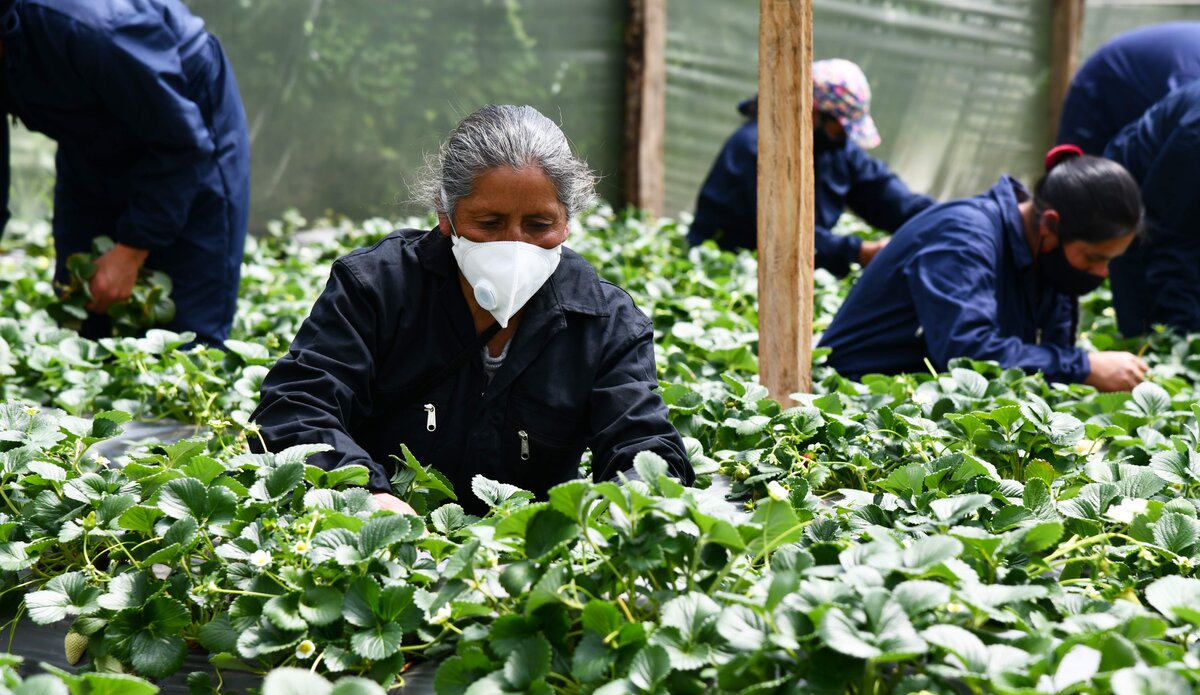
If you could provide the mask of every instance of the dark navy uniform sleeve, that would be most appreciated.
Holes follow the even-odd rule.
[[[1050,382],[1081,383],[1090,373],[1090,363],[1085,351],[1071,346],[1026,343],[1020,337],[1002,335],[999,327],[996,288],[997,249],[975,227],[988,224],[986,220],[961,219],[956,228],[947,229],[938,236],[937,242],[919,251],[906,269],[907,279],[925,341],[935,368],[944,369],[949,360],[958,357],[997,361],[1004,368],[1017,367],[1029,372],[1042,371]]]
[[[261,386],[261,402],[252,417],[259,425],[265,442],[274,451],[298,444],[327,443],[335,449],[309,457],[308,462],[328,470],[350,464],[361,464],[370,470],[368,490],[391,491],[388,473],[349,434],[348,423],[370,411],[370,385],[375,373],[376,338],[383,310],[378,297],[369,291],[343,260],[334,263],[328,284],[300,329],[288,353],[275,364]]]
[[[841,235],[821,226],[814,226],[814,250],[815,256],[814,263],[816,267],[823,268],[838,277],[843,277],[850,272],[851,264],[858,262],[862,239],[855,235]]]
[[[912,217],[934,204],[935,200],[929,196],[912,192],[901,179],[881,161],[871,157],[858,147],[851,149],[849,160],[852,171],[852,184],[847,195],[846,203],[851,210],[869,224],[890,233],[895,231]]]
[[[1196,191],[1200,183],[1200,83],[1174,93],[1121,132],[1106,151],[1106,155],[1125,166],[1140,184],[1149,225],[1145,261],[1146,285],[1156,289],[1150,322],[1166,324],[1187,332],[1200,331],[1200,292],[1196,292],[1197,270],[1200,266],[1200,198]]]
[[[1078,145],[1086,154],[1098,155],[1102,153],[1108,141],[1122,125],[1111,122],[1118,118],[1105,113],[1097,82],[1080,72],[1073,80],[1066,96],[1057,133],[1057,143]],[[1123,85],[1108,85],[1108,89],[1113,89],[1122,94],[1127,93]]]
[[[756,248],[757,152],[757,129],[752,122],[740,127],[725,143],[713,164],[699,193],[694,219],[687,236],[689,244],[696,245],[715,237],[722,248],[732,250],[743,248],[752,249]]]
[[[1076,298],[1059,295],[1060,300],[1042,333],[1042,344],[1067,348],[1074,348],[1077,341],[1079,318],[1079,303]],[[1090,359],[1088,373],[1090,374]]]
[[[201,185],[202,163],[214,152],[214,143],[198,106],[186,97],[187,83],[180,60],[178,39],[155,13],[139,13],[121,17],[114,26],[103,29],[74,24],[74,40],[69,43],[73,65],[95,85],[107,109],[137,133],[146,149],[132,168],[130,205],[117,222],[115,241],[140,249],[167,248],[182,231]]]
[[[844,159],[850,180],[844,204],[870,225],[888,232],[894,232],[914,215],[936,203],[932,197],[914,193],[882,162],[869,156],[859,147],[847,143]],[[846,275],[853,264],[858,262],[862,241],[857,235],[839,235],[818,224],[815,229],[815,264],[839,277]]]
[[[4,123],[0,123],[0,237],[1,239],[11,215],[9,207],[11,174],[10,161],[10,137],[9,124],[6,118]],[[5,116],[1,112],[0,117]]]
[[[1099,155],[1124,127],[1138,119],[1148,109],[1171,92],[1200,78],[1200,22],[1170,22],[1136,29],[1114,38],[1094,52],[1073,76],[1063,108],[1058,133],[1058,142],[1078,145],[1088,154]]]
[[[590,400],[591,437],[586,445],[593,451],[593,478],[597,481],[605,480],[631,468],[635,456],[642,451],[653,451],[666,460],[673,475],[687,485],[693,482],[694,474],[679,434],[670,423],[666,407],[656,390],[659,384],[656,376],[652,324],[621,290],[606,286],[607,294],[620,294],[616,302],[609,300],[613,311],[610,321],[616,327],[596,376]]]

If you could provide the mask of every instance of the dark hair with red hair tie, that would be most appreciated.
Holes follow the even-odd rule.
[[[1057,233],[1062,242],[1080,240],[1097,243],[1139,231],[1142,215],[1142,206],[1139,185],[1119,163],[1100,157],[1085,155],[1078,146],[1067,144],[1050,149],[1045,158],[1046,172],[1034,187],[1033,198],[1036,214],[1049,210],[1058,211],[1060,220]]]
[[[1083,156],[1084,152],[1079,146],[1071,144],[1063,144],[1050,149],[1047,153],[1044,160],[1045,170],[1048,172],[1062,162],[1075,157]]]

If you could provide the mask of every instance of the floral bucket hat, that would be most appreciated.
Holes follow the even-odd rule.
[[[813,105],[816,110],[836,117],[846,131],[849,139],[863,149],[870,149],[880,145],[881,139],[875,124],[869,113],[871,90],[864,73],[855,63],[842,59],[831,59],[813,62],[812,77],[814,94]]]

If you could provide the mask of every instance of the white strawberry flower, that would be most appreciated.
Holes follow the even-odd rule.
[[[1126,525],[1131,524],[1136,516],[1146,511],[1147,507],[1147,500],[1136,498],[1124,498],[1119,505],[1110,507],[1105,511],[1104,516],[1112,520]]]
[[[445,604],[439,608],[431,618],[430,623],[434,625],[439,625],[445,623],[451,618],[452,612],[451,608],[449,604]]]
[[[271,564],[272,558],[271,554],[268,552],[260,549],[253,552],[250,557],[250,563],[256,567],[264,568]]]
[[[305,639],[298,644],[295,653],[295,658],[303,660],[310,658],[316,651],[316,645],[311,640]]]

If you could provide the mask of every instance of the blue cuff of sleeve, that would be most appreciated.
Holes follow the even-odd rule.
[[[844,252],[846,256],[847,266],[858,262],[863,241],[861,238],[855,235],[842,236],[846,241]]]
[[[1088,351],[1081,348],[1070,348],[1069,351],[1065,351],[1060,359],[1059,369],[1054,373],[1043,370],[1046,380],[1051,382],[1071,384],[1076,383],[1084,384],[1091,372],[1090,358]]]
[[[1073,381],[1076,383],[1084,383],[1089,376],[1091,372],[1090,357],[1089,353],[1085,350],[1082,355],[1081,364],[1081,373],[1077,375]]]
[[[852,263],[857,263],[862,241],[859,237],[852,235],[836,235],[830,232],[817,230],[815,244],[815,265],[828,271],[839,277],[845,276],[849,271]]]
[[[137,227],[129,219],[129,214],[125,213],[117,222],[113,235],[114,241],[129,247],[142,250],[162,250],[171,245],[173,239],[153,235],[144,230]]]

